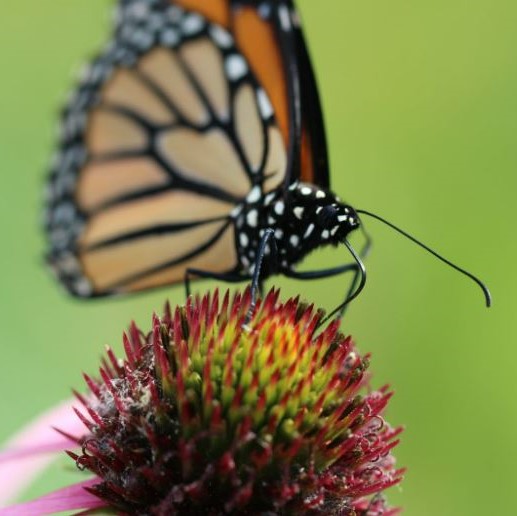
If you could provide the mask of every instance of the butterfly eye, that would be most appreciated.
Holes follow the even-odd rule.
[[[336,206],[332,205],[328,205],[322,208],[318,214],[318,222],[320,226],[324,229],[330,229],[334,227],[338,224],[338,210]]]

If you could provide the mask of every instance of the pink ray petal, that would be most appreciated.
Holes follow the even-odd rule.
[[[68,400],[41,415],[34,421],[27,426],[6,444],[5,448],[0,453],[0,506],[5,505],[8,501],[12,500],[30,484],[37,475],[49,465],[57,456],[51,452],[58,452],[72,447],[75,443],[58,432],[52,427],[56,427],[68,434],[81,436],[86,433],[84,426],[72,410],[73,400]]]
[[[63,511],[78,510],[94,510],[106,507],[106,503],[84,489],[90,487],[99,482],[98,478],[94,478],[61,489],[43,496],[35,500],[0,509],[0,516],[41,516],[58,513]]]

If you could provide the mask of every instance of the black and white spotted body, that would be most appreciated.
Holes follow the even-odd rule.
[[[267,246],[261,273],[264,277],[272,274],[289,272],[312,251],[327,245],[336,246],[354,230],[359,228],[360,222],[355,210],[350,206],[343,204],[337,195],[308,183],[295,182],[286,192],[279,188],[263,197],[256,191],[251,193],[246,203],[236,210],[236,241],[242,275],[253,275],[259,244],[267,228],[274,229],[274,238],[277,254],[271,253],[271,246]]]

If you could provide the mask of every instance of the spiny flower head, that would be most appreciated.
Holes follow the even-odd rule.
[[[133,324],[124,339],[126,357],[119,361],[109,348],[98,380],[85,376],[91,394],[84,396],[77,394],[86,411],[78,414],[88,429],[88,435],[79,441],[83,453],[69,453],[80,468],[94,473],[100,481],[88,489],[119,513],[163,515],[178,514],[283,514],[360,515],[391,514],[379,492],[401,481],[402,470],[396,470],[391,452],[401,429],[391,429],[381,417],[391,395],[386,388],[364,394],[368,357],[360,357],[351,341],[338,332],[339,321],[318,329],[321,313],[293,298],[282,305],[278,300],[278,291],[271,291],[255,311],[249,324],[244,324],[250,305],[249,291],[230,300],[228,292],[221,303],[218,294],[188,300],[187,305],[171,311],[168,305],[162,318],[154,316],[151,333],[145,335]]]

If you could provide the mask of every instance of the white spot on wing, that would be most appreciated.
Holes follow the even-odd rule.
[[[262,3],[259,7],[259,15],[264,19],[268,19],[271,13],[271,6],[267,3]]]
[[[233,45],[234,41],[232,37],[228,31],[217,25],[211,25],[209,30],[212,38],[219,47],[224,48],[229,48]]]
[[[181,22],[180,21],[184,12],[182,9],[177,6],[171,6],[167,9],[166,13],[166,17],[171,21],[175,23]]]
[[[262,194],[261,189],[259,186],[255,186],[251,191],[247,197],[246,201],[249,203],[253,203],[257,202],[260,198]]]
[[[316,193],[316,198],[319,199],[324,199],[326,196],[325,192],[321,190],[318,190]]]
[[[287,32],[291,30],[291,23],[290,14],[288,8],[285,6],[280,6],[279,9],[279,15],[281,26],[283,31]]]
[[[275,238],[279,240],[283,238],[284,234],[284,233],[279,227],[275,232]]]
[[[180,41],[180,37],[179,32],[169,27],[162,32],[160,36],[160,40],[161,44],[167,47],[173,47],[177,45]]]
[[[297,28],[301,27],[301,19],[299,14],[296,9],[293,9],[291,12],[291,16],[293,25]]]
[[[238,205],[231,211],[230,216],[230,217],[235,218],[237,218],[240,214],[242,210],[242,205]]]
[[[80,272],[80,268],[78,260],[71,254],[65,254],[60,257],[57,263],[59,269],[65,274],[70,276],[78,274]]]
[[[321,235],[323,240],[327,240],[330,236],[330,232],[328,230],[324,230]]]
[[[141,2],[139,3],[134,3],[132,6],[128,7],[127,11],[129,15],[135,19],[143,19],[147,17],[149,13],[149,5],[145,3]]]
[[[72,287],[75,293],[81,297],[89,297],[93,293],[93,289],[89,281],[85,278],[81,278],[74,283]]]
[[[302,195],[307,196],[312,194],[312,189],[309,187],[302,187],[300,191]]]
[[[196,13],[192,13],[186,16],[185,16],[183,21],[182,28],[184,34],[189,35],[193,35],[201,31],[204,25],[204,18]]]
[[[263,89],[257,89],[257,99],[259,108],[261,115],[264,119],[269,119],[274,113],[272,105],[266,93]]]
[[[238,80],[243,77],[248,73],[248,67],[246,62],[244,58],[240,55],[236,54],[232,54],[226,59],[225,66],[227,75],[229,79],[234,81]]]

